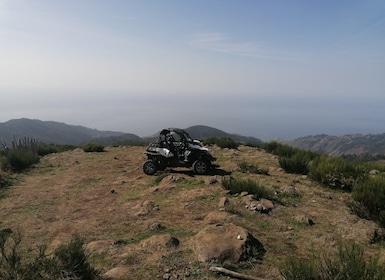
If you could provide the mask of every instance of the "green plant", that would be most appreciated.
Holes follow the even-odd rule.
[[[349,280],[354,279],[377,280],[381,280],[385,279],[385,265],[379,262],[379,258],[375,256],[373,257],[365,257],[363,248],[356,244],[347,245],[339,244],[337,254],[323,254],[313,255],[310,259],[289,257],[285,264],[280,270],[283,277],[287,280],[301,279],[322,280]]]
[[[233,138],[227,137],[223,137],[219,138],[215,137],[209,137],[211,138],[207,138],[204,142],[205,145],[211,145],[216,144],[218,147],[223,148],[236,149],[239,147],[240,143],[237,142],[232,139]]]
[[[230,194],[235,194],[243,192],[246,192],[250,194],[253,194],[256,198],[257,199],[261,198],[272,199],[274,198],[273,192],[269,189],[263,186],[261,186],[256,182],[254,181],[249,179],[245,180],[237,179],[230,177],[224,177],[222,181],[222,187],[230,191]]]
[[[77,235],[74,235],[69,243],[60,245],[55,251],[54,256],[57,263],[61,268],[67,278],[74,279],[80,279],[89,280],[96,279],[98,275],[98,271],[91,266],[88,261],[89,256],[86,252],[84,246],[84,239]]]
[[[237,164],[241,172],[245,173],[260,174],[268,175],[268,170],[267,168],[263,168],[265,169],[259,167],[258,164],[254,163],[249,163],[245,161],[243,161]]]
[[[73,150],[77,147],[73,145],[62,145],[48,144],[40,143],[37,147],[37,152],[39,156],[42,156],[53,153],[57,153],[66,151]]]
[[[363,205],[368,212],[370,217],[379,223],[383,227],[385,227],[385,203],[384,205],[385,197],[385,177],[381,176],[377,176],[373,177],[369,177],[366,179],[359,182],[355,187],[352,193],[353,199]]]
[[[3,154],[2,167],[3,170],[12,169],[16,171],[21,171],[25,169],[38,162],[40,158],[37,153],[37,149],[38,143],[35,139],[24,138],[22,139],[14,139],[11,144],[11,148],[3,143],[1,143],[4,149],[2,153]]]
[[[309,169],[309,177],[316,181],[320,182],[326,186],[333,188],[347,191],[351,191],[356,183],[360,180],[364,179],[368,173],[367,167],[361,165],[350,163],[340,158],[323,155],[314,159],[311,163]]]
[[[279,159],[279,163],[280,167],[284,169],[286,173],[300,174],[304,175],[308,174],[309,170],[309,164],[312,159],[313,159],[314,155],[310,152],[303,151],[299,151],[295,153],[290,157],[280,157]]]
[[[34,257],[29,256],[27,252],[22,252],[20,246],[22,239],[22,235],[20,229],[15,232],[8,228],[0,231],[0,279],[19,280],[27,279],[30,280],[45,280],[56,279],[60,280],[69,279],[78,279],[93,280],[100,279],[99,272],[92,267],[88,262],[88,256],[85,251],[83,239],[78,236],[74,236],[68,244],[62,244],[56,249],[51,257],[46,254],[46,245],[39,246],[38,255]],[[33,250],[26,250],[29,252]]]
[[[83,146],[83,151],[86,152],[104,152],[105,150],[104,151],[104,146],[103,146],[99,144],[92,143],[88,143]]]
[[[36,152],[32,150],[25,150],[19,149],[17,150],[12,150],[9,152],[8,165],[13,169],[16,171],[21,171],[27,168],[40,161],[40,159]]]

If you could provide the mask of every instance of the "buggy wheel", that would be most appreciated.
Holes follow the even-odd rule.
[[[208,165],[207,161],[202,160],[198,160],[193,163],[193,169],[196,174],[206,174],[208,172],[209,168],[209,163]]]
[[[149,160],[145,162],[143,166],[143,170],[145,174],[149,175],[153,175],[158,171],[158,167],[156,163],[154,162],[155,161]]]

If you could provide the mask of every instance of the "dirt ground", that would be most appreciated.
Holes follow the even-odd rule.
[[[278,166],[278,158],[259,149],[243,146],[236,150],[222,149],[210,147],[221,168],[216,174],[196,176],[186,169],[174,169],[161,176],[146,176],[142,170],[145,146],[129,147],[108,147],[104,153],[86,153],[80,149],[46,156],[34,167],[24,173],[16,175],[16,184],[6,191],[5,197],[0,200],[0,228],[19,229],[23,235],[23,248],[33,254],[39,244],[47,244],[50,251],[62,243],[68,242],[74,233],[84,237],[91,255],[89,260],[103,273],[117,267],[124,269],[125,279],[216,279],[221,278],[208,270],[209,265],[198,262],[189,240],[207,224],[231,222],[248,229],[265,247],[266,253],[262,262],[236,267],[244,273],[268,279],[280,279],[278,268],[289,257],[299,257],[322,253],[332,252],[339,241],[356,242],[364,246],[367,252],[385,254],[380,244],[369,244],[377,226],[350,213],[345,203],[351,199],[349,194],[325,189],[304,176],[287,174]],[[288,192],[283,204],[277,204],[269,214],[254,213],[246,209],[241,197],[227,195],[221,184],[221,177],[230,175],[234,177],[254,180],[280,194]],[[268,175],[249,174],[240,172],[237,165],[242,162],[253,163],[268,171]],[[177,249],[164,249],[154,237],[165,234],[176,238],[181,242]],[[231,207],[225,211],[218,205],[222,197],[228,197]]]

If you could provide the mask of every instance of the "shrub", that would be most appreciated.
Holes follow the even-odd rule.
[[[250,179],[246,180],[235,179],[231,177],[224,177],[222,181],[222,187],[225,189],[230,191],[230,194],[235,194],[243,192],[248,192],[246,193],[253,194],[256,198],[257,199],[264,198],[269,199],[273,199],[273,192],[265,187],[260,185],[256,182]]]
[[[373,177],[370,177],[357,183],[352,193],[353,199],[360,203],[366,208],[369,213],[369,217],[379,222],[382,227],[385,227],[385,203],[384,205],[385,197],[385,178],[382,176],[377,176]]]
[[[72,279],[79,279],[90,280],[95,279],[98,275],[98,271],[96,270],[89,264],[87,260],[89,256],[86,252],[84,246],[84,241],[79,235],[74,235],[69,243],[60,245],[55,251],[54,254],[57,264],[60,266],[61,270],[65,272],[66,277]]]
[[[366,177],[367,171],[362,165],[353,164],[346,161],[340,158],[328,156],[323,155],[314,159],[310,164],[309,173],[309,177],[329,187],[342,190],[349,191],[353,189],[355,183]]]
[[[228,137],[216,138],[218,137],[211,137],[204,140],[204,144],[207,145],[212,145],[216,144],[218,147],[222,148],[237,149],[239,146],[241,144]]]
[[[89,280],[100,279],[99,272],[92,267],[88,262],[88,256],[85,252],[83,239],[78,236],[74,236],[68,244],[62,244],[56,249],[51,257],[46,255],[46,246],[40,246],[38,254],[35,258],[29,256],[25,253],[21,252],[20,247],[22,239],[20,230],[14,233],[11,229],[7,228],[0,231],[0,279],[8,279],[12,280],[21,279],[45,280],[56,279],[80,279]]]
[[[69,145],[62,145],[48,144],[40,143],[37,147],[37,152],[39,156],[44,156],[53,153],[57,153],[75,149],[76,147],[77,146]]]
[[[89,143],[83,146],[84,153],[85,152],[104,152],[105,150],[104,151],[104,146],[103,146],[99,144],[91,143]]]
[[[263,146],[263,147],[267,152],[271,153],[280,157],[291,157],[300,150],[300,149],[292,147],[288,145],[279,143],[275,141],[270,141],[272,142],[265,143]]]
[[[291,280],[297,279],[334,280],[345,280],[354,279],[377,280],[381,280],[385,279],[385,265],[380,263],[378,257],[373,257],[365,258],[363,248],[355,244],[350,246],[340,244],[336,255],[314,255],[309,259],[298,259],[290,257],[280,271],[285,280]]]
[[[25,169],[26,169],[34,164],[38,163],[40,159],[36,152],[32,150],[24,149],[13,149],[11,150],[10,150],[8,155],[8,159],[3,166],[3,170],[6,169],[11,168],[15,170],[16,171],[21,171]]]
[[[306,151],[298,150],[289,157],[280,157],[279,160],[280,167],[284,169],[287,173],[299,174],[304,175],[308,174],[309,170],[309,165],[312,160],[318,155],[312,152],[308,151]]]
[[[299,174],[306,175],[309,171],[309,163],[315,158],[319,156],[319,154],[315,152],[311,151],[306,151],[293,147],[273,141],[272,142],[266,143],[263,147],[266,151],[275,155],[279,156],[279,161],[280,167],[284,169],[288,173]]]
[[[243,162],[238,163],[238,166],[241,172],[245,173],[260,174],[268,175],[268,170],[259,167],[258,164],[254,163],[248,163],[245,161],[241,161]]]
[[[21,171],[31,166],[39,161],[39,157],[37,153],[37,149],[38,143],[35,139],[24,138],[22,139],[14,139],[11,144],[11,148],[7,146],[3,143],[1,143],[4,149],[2,152],[3,156],[2,163],[1,161],[2,166],[1,166],[3,170],[10,169],[17,171]]]

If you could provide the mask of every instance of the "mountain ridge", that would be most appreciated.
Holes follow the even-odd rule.
[[[62,144],[80,145],[88,142],[92,142],[104,145],[123,145],[129,143],[149,143],[157,140],[158,132],[151,136],[143,137],[130,133],[110,131],[104,131],[93,129],[78,125],[69,125],[61,122],[49,121],[44,121],[33,119],[22,118],[20,119],[13,119],[0,124],[0,141],[7,143],[11,142],[15,139],[26,138],[32,138],[45,143]],[[202,140],[211,137],[228,137],[240,142],[247,143],[255,143],[260,144],[263,142],[258,138],[228,133],[212,127],[201,125],[196,125],[184,129],[194,138]]]
[[[335,156],[348,155],[385,155],[385,133],[381,134],[351,134],[340,136],[335,136],[323,134],[300,137],[290,141],[286,141],[286,144],[305,150],[311,150]]]

